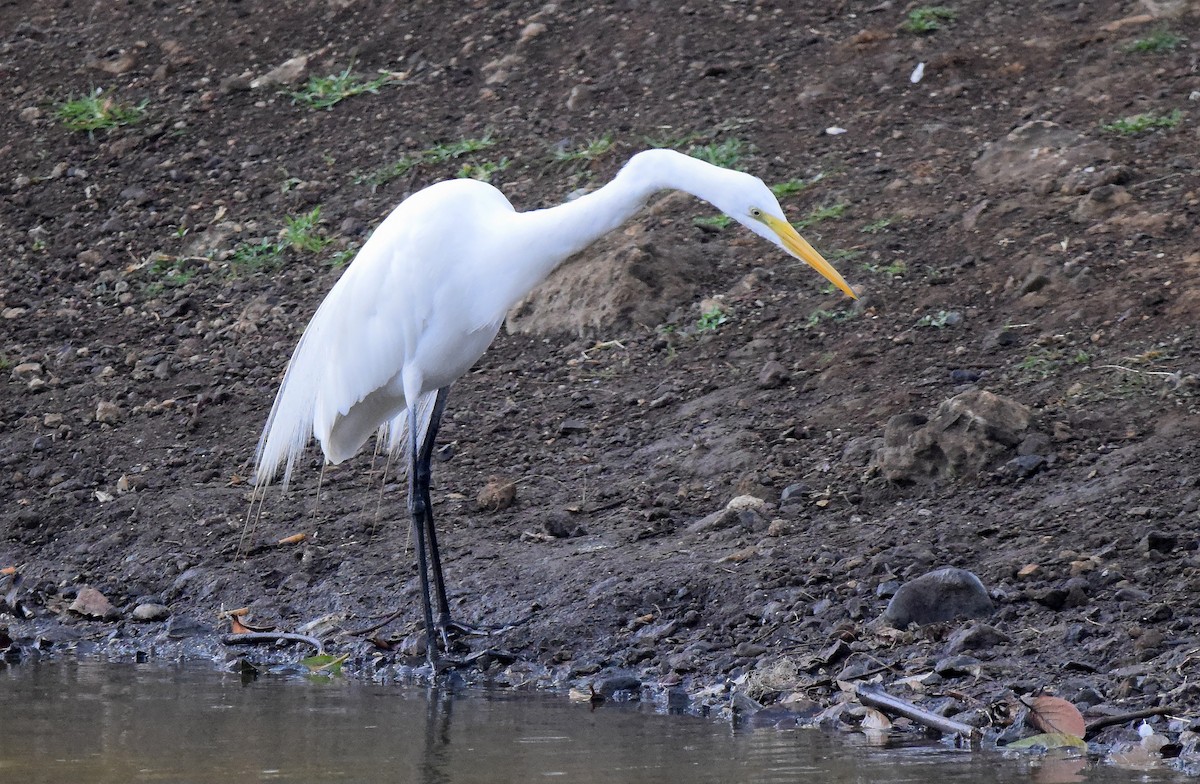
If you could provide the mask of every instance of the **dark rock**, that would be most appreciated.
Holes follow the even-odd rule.
[[[967,655],[952,655],[939,660],[934,666],[934,672],[945,678],[950,678],[976,674],[980,665],[980,660]]]
[[[952,369],[950,373],[951,382],[955,384],[964,384],[973,383],[979,380],[981,376],[981,371],[970,369]]]
[[[635,698],[639,697],[642,684],[638,678],[628,673],[616,673],[597,680],[593,685],[596,693],[610,700],[618,692],[628,692]]]
[[[985,587],[978,577],[969,571],[948,567],[928,573],[909,581],[899,588],[884,612],[881,620],[897,628],[904,628],[913,623],[920,625],[961,619],[985,617],[993,612],[994,605]]]
[[[1175,549],[1178,543],[1178,538],[1176,535],[1158,531],[1150,531],[1143,536],[1139,543],[1139,549],[1143,552],[1147,553],[1154,551],[1168,553]]]
[[[164,605],[157,603],[145,602],[136,606],[131,613],[132,620],[142,622],[148,622],[161,621],[170,617],[170,609]]]
[[[979,473],[997,458],[1016,447],[1026,436],[1032,420],[1032,411],[1020,402],[978,389],[972,389],[943,402],[928,422],[919,414],[898,415],[889,420],[884,435],[885,445],[875,452],[872,463],[889,482],[913,483],[934,478],[951,478]]]
[[[775,360],[771,360],[766,363],[758,375],[757,382],[758,386],[763,389],[774,389],[783,386],[789,380],[790,375],[783,364]]]
[[[812,490],[809,486],[803,483],[793,483],[784,488],[780,495],[781,504],[793,503],[802,500]]]
[[[565,434],[584,433],[589,431],[589,426],[581,420],[572,418],[568,418],[563,420],[559,427],[559,434]]]
[[[971,624],[960,629],[952,635],[947,642],[946,651],[948,655],[958,654],[968,650],[984,650],[1003,643],[1011,641],[1009,637],[990,625],[984,624]]]
[[[189,617],[176,615],[171,617],[167,623],[164,632],[170,639],[184,639],[192,637],[212,635],[213,630],[210,626],[200,623]]]
[[[1052,588],[1036,594],[1032,597],[1034,601],[1054,611],[1059,611],[1065,606],[1067,598],[1067,591],[1061,588]]]

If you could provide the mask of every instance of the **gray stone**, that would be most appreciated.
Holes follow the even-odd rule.
[[[947,642],[946,651],[948,655],[958,654],[968,650],[984,650],[1009,641],[1009,637],[988,624],[971,624],[960,629],[952,635]]]
[[[993,603],[981,580],[971,572],[953,567],[945,567],[925,574],[907,582],[898,589],[881,617],[884,622],[898,628],[904,628],[913,623],[924,625],[932,623],[983,617],[992,613],[994,609]]]
[[[936,478],[950,478],[980,473],[1006,453],[1011,453],[1026,437],[1032,421],[1032,410],[1017,401],[982,390],[972,389],[943,402],[929,420],[919,413],[900,414],[889,420],[884,432],[884,445],[873,455],[872,464],[889,482],[909,484]]]
[[[132,611],[131,616],[132,620],[140,622],[151,622],[166,620],[171,614],[169,608],[164,605],[156,603],[146,602],[137,605]]]

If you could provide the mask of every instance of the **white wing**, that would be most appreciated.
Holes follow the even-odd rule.
[[[470,300],[476,237],[463,233],[463,226],[512,209],[501,193],[479,182],[461,180],[440,183],[412,196],[395,209],[376,230],[318,308],[295,349],[257,448],[256,486],[265,486],[283,465],[285,487],[296,461],[314,435],[328,460],[336,464],[354,455],[374,431],[384,435],[391,451],[407,444],[407,403],[412,402],[420,425],[418,436],[424,437],[436,389],[454,382],[483,352],[498,330],[502,312],[483,325]],[[405,401],[406,388],[415,400]]]

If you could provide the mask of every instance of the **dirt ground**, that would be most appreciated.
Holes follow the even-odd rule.
[[[693,708],[727,705],[731,688],[762,703],[823,708],[841,699],[840,681],[870,677],[936,711],[980,722],[1011,695],[1043,690],[1072,700],[1088,718],[1162,707],[1156,726],[1185,747],[1200,708],[1200,581],[1197,315],[1200,311],[1200,9],[1195,2],[953,2],[938,31],[906,30],[909,6],[890,2],[676,3],[377,2],[370,0],[0,4],[0,338],[0,562],[23,578],[0,622],[11,660],[60,651],[267,656],[221,646],[219,611],[249,605],[257,622],[320,635],[359,672],[393,672],[412,652],[420,612],[401,481],[368,453],[323,473],[314,450],[286,493],[274,487],[248,528],[254,448],[292,346],[353,251],[399,200],[428,183],[462,174],[489,176],[520,210],[548,206],[608,180],[634,151],[658,145],[719,157],[781,188],[784,210],[862,294],[854,304],[777,250],[686,196],[656,202],[600,253],[629,258],[621,303],[586,275],[575,300],[527,307],[452,392],[434,473],[434,500],[455,613],[467,623],[515,627],[472,645],[474,676],[517,685],[580,686],[620,673]],[[893,632],[874,623],[899,583],[946,564],[975,572],[997,603],[989,617]],[[1029,418],[1014,440],[985,433],[965,462],[936,445],[903,450],[944,401],[978,388],[1018,403]],[[71,131],[59,111],[99,89],[101,111],[141,106],[142,115],[117,128]],[[375,87],[319,109],[292,97],[312,79],[345,74]],[[69,610],[86,586],[114,605],[104,619]],[[968,651],[948,649],[953,633],[984,624],[998,632]],[[516,483],[512,505],[478,503],[491,480]],[[166,604],[169,619],[136,623],[134,607]],[[370,640],[344,635],[401,611]],[[764,501],[721,513],[739,495]],[[915,688],[897,681],[940,670]]]

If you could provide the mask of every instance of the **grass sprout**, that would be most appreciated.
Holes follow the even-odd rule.
[[[114,98],[111,92],[97,89],[88,95],[66,101],[57,108],[55,113],[59,120],[70,130],[90,133],[99,130],[112,130],[118,127],[135,124],[143,118],[148,101],[143,101],[136,105],[121,103]]]
[[[910,10],[902,26],[905,31],[916,34],[927,34],[941,29],[944,23],[952,22],[956,19],[957,13],[954,9],[943,6],[925,6]]]
[[[1177,127],[1182,119],[1182,112],[1178,108],[1167,115],[1157,115],[1153,113],[1145,113],[1123,118],[1101,126],[1101,130],[1127,136],[1140,134],[1149,131],[1159,129],[1171,129]]]
[[[352,73],[351,68],[347,67],[344,71],[337,74],[321,77],[311,77],[303,89],[290,93],[294,103],[299,103],[314,109],[330,109],[338,103],[348,98],[365,93],[377,93],[379,88],[391,81],[392,77],[386,74],[370,80],[363,80]]]

